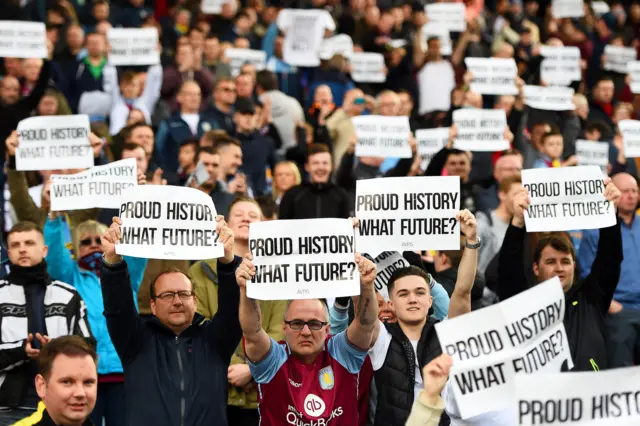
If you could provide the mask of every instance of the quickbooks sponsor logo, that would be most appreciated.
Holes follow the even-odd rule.
[[[293,408],[294,407],[289,406],[289,411],[286,416],[287,424],[294,426],[329,426],[332,420],[343,415],[343,410],[341,406],[331,411],[331,416],[327,419],[308,420],[303,418],[302,414]]]

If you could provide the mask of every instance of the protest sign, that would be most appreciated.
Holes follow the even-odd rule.
[[[261,71],[265,68],[266,60],[266,52],[261,50],[230,48],[226,48],[223,55],[230,60],[230,65],[232,76],[235,77],[240,74],[241,67],[247,63],[255,65],[257,71]]]
[[[441,44],[440,52],[442,56],[448,56],[452,54],[453,46],[450,36],[450,31],[445,25],[429,22],[422,26],[422,41],[424,52],[428,51],[428,40],[434,37],[440,40],[440,46]]]
[[[360,220],[356,233],[356,245],[359,251],[367,253],[372,256],[376,256],[385,251],[391,250],[400,252],[408,250],[460,250],[460,231],[456,215],[460,208],[460,180],[456,175],[445,177],[405,177],[358,180],[356,184],[356,217]]]
[[[453,359],[453,365],[450,371],[450,384],[463,420],[483,413],[512,407],[514,402],[515,376],[521,374],[532,374],[542,372],[559,372],[566,361],[569,370],[573,365],[563,321],[565,310],[565,296],[559,279],[555,277],[498,304],[435,324],[443,353],[449,354]]]
[[[432,3],[425,6],[425,11],[429,22],[441,25],[448,29],[451,32],[464,32],[466,29],[466,22],[465,13],[466,9],[465,4],[461,2],[462,3]]]
[[[326,18],[323,14],[324,10],[311,10],[285,9],[288,11],[286,15],[286,31],[283,49],[283,58],[285,62],[293,66],[314,67],[320,65],[320,60],[318,55],[320,47],[324,37],[325,24]]]
[[[578,18],[584,16],[584,0],[552,0],[552,14],[553,18],[557,19],[566,18]]]
[[[605,14],[610,11],[610,8],[606,1],[594,1],[590,4],[597,18]]]
[[[387,285],[392,274],[397,269],[411,266],[409,263],[399,252],[388,251],[382,253],[374,258],[367,254],[363,255],[376,264],[376,276],[374,284],[377,292],[378,291],[385,301],[389,301],[388,289]]]
[[[80,210],[94,208],[119,208],[122,200],[122,195],[125,190],[138,184],[136,161],[133,157],[89,169],[72,175],[51,175],[51,211],[57,211]]]
[[[576,140],[576,153],[579,165],[594,165],[599,167],[607,175],[607,168],[609,157],[609,144],[606,142],[600,142],[584,140]]]
[[[261,300],[285,300],[352,296],[360,294],[360,276],[355,260],[354,228],[351,221],[344,219],[307,219],[303,220],[282,220],[250,223],[249,244],[256,270],[255,278],[247,283],[247,295],[251,298]]]
[[[319,58],[323,60],[330,60],[335,55],[339,54],[348,59],[350,59],[354,52],[353,47],[353,40],[348,34],[340,34],[329,38],[326,38],[322,41],[319,52]]]
[[[505,110],[463,109],[458,109],[453,112],[453,121],[457,128],[457,134],[454,144],[454,148],[467,151],[483,151],[494,152],[506,150],[510,148],[509,142],[504,139],[504,134],[507,124]]]
[[[108,31],[107,36],[111,49],[109,53],[109,63],[115,66],[140,65],[155,65],[160,63],[160,53],[158,49],[158,31],[154,28],[113,28]]]
[[[623,138],[624,146],[624,153],[626,158],[636,158],[640,157],[640,121],[636,120],[623,120],[619,122],[618,127]]]
[[[530,204],[524,215],[527,232],[564,231],[579,229],[598,229],[616,224],[615,206],[604,198],[605,187],[601,169],[596,166],[579,166],[567,168],[527,169],[522,171],[522,184],[528,191],[530,199]]]
[[[19,145],[16,150],[16,170],[20,171],[39,170],[57,170],[87,168],[94,166],[94,154],[89,140],[90,126],[88,115],[74,115],[72,116],[34,116],[20,121],[17,128],[19,141]]]
[[[567,86],[573,81],[580,81],[582,77],[582,72],[580,63],[581,59],[580,51],[578,47],[568,46],[541,46],[540,51],[543,58],[540,68],[541,75],[540,79],[550,85],[554,86]]]
[[[384,57],[381,53],[361,52],[354,52],[350,60],[351,66],[351,76],[354,82],[363,83],[381,83],[386,81],[385,64]]]
[[[640,94],[640,61],[632,61],[627,63],[627,71],[631,78],[631,82],[630,87],[633,94]]]
[[[145,185],[128,188],[120,198],[119,216],[122,221],[120,242],[116,246],[116,252],[121,255],[154,259],[194,260],[218,258],[224,256],[224,248],[216,232],[216,209],[210,196],[197,189],[182,187],[158,185]]]
[[[526,85],[523,90],[524,92],[524,101],[526,105],[532,108],[549,111],[564,111],[575,110],[575,106],[572,99],[575,91],[571,88],[565,87],[550,87]]]
[[[602,371],[597,371],[536,375],[517,375],[515,381],[515,390],[518,424],[523,426],[544,425],[575,425],[606,426],[619,425],[630,426],[640,424],[640,366]]]
[[[222,6],[227,3],[231,3],[233,0],[201,0],[201,9],[202,13],[207,14],[220,14],[222,11]]]
[[[518,90],[515,84],[515,79],[517,76],[517,67],[514,59],[496,58],[473,58],[469,57],[465,59],[466,68],[472,73],[473,77],[469,88],[474,92],[481,94],[508,95],[513,95],[518,94]]]
[[[195,170],[191,174],[187,180],[184,186],[190,186],[194,181],[199,187],[210,180],[210,175],[206,167],[201,160],[197,165]]]
[[[602,67],[608,71],[612,71],[623,74],[627,74],[628,70],[628,63],[631,62],[636,61],[637,57],[637,52],[635,48],[622,46],[606,45],[604,50],[605,62]]]
[[[356,131],[357,137],[357,143],[355,151],[355,155],[359,157],[364,156],[384,157],[407,158],[412,158],[412,152],[409,143],[409,138],[411,132],[408,117],[368,115],[369,116],[357,116],[352,118],[352,123]]]
[[[46,31],[45,24],[41,22],[13,21],[0,20],[0,58],[46,58],[49,56],[46,42]]]
[[[436,153],[439,151],[448,143],[450,134],[450,127],[444,128],[420,129],[415,131],[415,137],[418,145],[417,150],[418,154],[422,156],[422,161],[427,163],[423,166],[426,167]]]

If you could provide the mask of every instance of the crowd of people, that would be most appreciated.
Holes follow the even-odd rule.
[[[465,0],[466,31],[451,33],[450,55],[439,37],[425,36],[427,0],[224,0],[218,15],[204,14],[201,0],[2,0],[0,20],[45,22],[48,59],[0,58],[0,154],[5,166],[0,176],[3,234],[0,291],[0,425],[220,425],[241,426],[516,425],[513,410],[494,411],[463,420],[448,378],[453,359],[443,352],[434,325],[501,302],[553,277],[559,277],[567,301],[564,320],[574,371],[599,371],[637,364],[640,317],[640,223],[636,223],[640,161],[626,156],[619,122],[636,118],[640,97],[632,92],[630,75],[604,69],[606,45],[640,48],[640,1],[608,0],[606,11],[585,0],[583,17],[554,19],[550,0]],[[360,274],[360,294],[352,298],[258,301],[247,296],[247,283],[256,273],[249,244],[249,225],[260,221],[355,217],[354,199],[357,180],[407,176],[458,176],[460,181],[460,249],[399,253],[406,263],[386,280],[387,297],[375,290],[376,266],[370,257],[356,254],[354,261]],[[224,246],[224,257],[197,261],[148,259],[115,254],[122,223],[114,209],[51,211],[51,175],[78,173],[82,169],[22,171],[16,169],[17,123],[31,116],[89,115],[91,125],[90,141],[96,165],[135,158],[139,184],[187,186],[208,193],[215,204],[218,241]],[[616,207],[617,224],[599,229],[538,233],[527,232],[524,217],[531,200],[521,178],[522,169],[577,167],[576,140],[607,142],[609,149],[603,196]],[[282,12],[288,8],[326,10],[325,37],[343,33],[352,39],[354,51],[384,54],[386,82],[354,83],[347,56],[320,56],[318,67],[300,67],[285,62],[287,26]],[[537,110],[524,103],[524,85],[548,85],[541,78],[542,46],[574,46],[580,49],[582,79],[572,82],[574,111]],[[364,115],[409,117],[411,159],[356,156],[357,135],[352,119]],[[470,152],[454,148],[453,112],[462,109],[503,109],[510,149],[499,152]],[[111,28],[155,28],[159,33],[160,64],[149,66],[113,66],[107,36]],[[473,76],[465,67],[465,57],[513,58],[518,66],[517,95],[482,95],[469,89]],[[415,131],[450,127],[448,143],[434,155],[419,154]],[[225,51],[232,48],[261,50],[267,54],[264,70],[249,62],[235,69]],[[195,180],[195,171],[204,168],[209,179]]]

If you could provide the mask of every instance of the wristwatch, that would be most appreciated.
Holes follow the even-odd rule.
[[[480,237],[477,237],[477,240],[479,240],[475,243],[469,243],[467,239],[465,237],[465,247],[471,249],[478,249],[481,245],[482,241],[481,241]]]

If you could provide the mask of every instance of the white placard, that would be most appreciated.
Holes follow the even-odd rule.
[[[600,142],[585,140],[576,140],[576,157],[577,155],[579,165],[597,165],[606,175],[607,171],[607,167],[609,163],[609,143],[605,142]]]
[[[456,216],[460,208],[460,180],[456,175],[445,177],[405,177],[358,180],[356,184],[356,217],[360,220],[356,233],[356,246],[360,252],[365,252],[372,256],[376,256],[385,251],[448,250],[460,250],[460,231]]]
[[[120,215],[122,222],[120,243],[116,245],[116,252],[121,255],[154,259],[194,260],[218,258],[224,256],[224,247],[218,240],[216,229],[216,209],[210,196],[200,190],[191,188],[161,185],[144,185],[128,189],[121,198]]]
[[[432,3],[425,6],[425,11],[429,22],[445,26],[450,32],[464,32],[466,29],[466,19],[465,15],[466,7],[464,3],[460,2],[461,3]]]
[[[605,199],[604,194],[605,186],[601,169],[596,166],[577,166],[579,167],[526,169],[522,171],[522,184],[528,190],[530,201],[529,207],[525,212],[525,221],[528,232],[566,231],[578,229],[598,229],[614,225],[616,221],[614,205]]]
[[[444,128],[422,129],[416,130],[415,135],[417,143],[417,151],[420,156],[428,156],[429,160],[449,142],[450,130],[449,126]]]
[[[354,52],[353,47],[353,40],[348,34],[340,34],[329,38],[325,38],[321,44],[319,54],[319,58],[323,60],[330,60],[335,55],[339,54],[348,59],[350,59]]]
[[[515,389],[518,424],[523,426],[544,425],[632,426],[640,424],[640,402],[638,398],[640,391],[640,366],[602,371],[577,372],[569,374],[517,375],[515,382]]]
[[[466,151],[479,151],[494,152],[506,150],[510,148],[509,142],[504,139],[504,133],[507,125],[506,114],[504,110],[491,110],[466,108],[453,111],[453,121],[457,128],[457,136],[454,142],[454,148]]]
[[[325,23],[326,18],[323,14],[324,10],[309,10],[287,9],[287,13],[288,25],[286,31],[283,49],[283,60],[290,65],[305,67],[315,67],[320,64],[319,51],[324,37]]]
[[[251,298],[261,300],[285,300],[352,296],[360,294],[360,276],[355,261],[354,231],[352,222],[347,219],[306,219],[302,220],[282,220],[250,223],[249,247],[253,256],[253,263],[256,268],[256,274],[253,280],[247,283],[247,295]]]
[[[610,8],[606,1],[594,1],[590,4],[596,16],[599,17],[605,14],[610,11]]]
[[[253,64],[258,72],[264,69],[266,65],[266,52],[261,50],[229,48],[224,50],[224,56],[230,59],[230,65],[232,76],[235,77],[240,74],[242,66],[248,63]]]
[[[367,254],[362,254],[376,264],[376,276],[374,284],[376,289],[384,299],[385,301],[389,301],[388,289],[387,285],[392,274],[397,269],[404,268],[410,266],[409,262],[398,252],[386,251],[374,258]]]
[[[453,392],[462,417],[466,419],[484,413],[513,407],[515,380],[516,375],[549,372],[559,372],[566,361],[568,370],[573,366],[563,320],[565,312],[565,296],[559,279],[555,277],[498,304],[435,324],[443,353],[448,353],[453,359],[453,365],[450,371],[449,385]]]
[[[534,86],[526,85],[524,88],[524,100],[525,104],[532,108],[549,111],[571,111],[576,109],[572,99],[575,91],[571,88],[565,87],[554,87]]]
[[[636,120],[623,120],[619,122],[618,127],[623,137],[624,149],[625,158],[636,158],[640,157],[640,121]]]
[[[154,28],[111,28],[107,35],[108,41],[111,47],[109,55],[109,63],[115,66],[144,65],[155,65],[160,63],[160,53],[158,50],[158,31]]]
[[[552,14],[553,18],[557,19],[566,18],[576,18],[584,16],[584,0],[552,0]]]
[[[428,39],[435,37],[440,40],[441,48],[440,52],[442,56],[448,56],[452,54],[453,48],[453,44],[450,37],[450,33],[449,29],[445,26],[441,24],[429,22],[422,26],[422,38],[423,48],[425,52],[428,51]]]
[[[232,2],[234,0],[201,0],[201,11],[205,14],[220,14],[222,11],[222,7],[224,4]]]
[[[17,128],[19,141],[19,145],[16,151],[16,169],[20,171],[39,170],[56,170],[88,168],[94,166],[94,157],[92,148],[89,141],[90,129],[89,119],[87,115],[74,115],[72,116],[34,116],[20,121]]]
[[[16,21],[10,21],[0,20],[0,58],[48,58],[48,51],[46,41],[46,28],[44,23],[40,22]]]
[[[628,70],[628,63],[631,62],[636,61],[637,57],[637,52],[635,48],[629,47],[606,45],[604,50],[605,60],[603,67],[605,70],[612,71],[623,74],[627,74]]]
[[[561,86],[565,86],[570,85],[572,81],[579,81],[582,79],[581,60],[581,54],[578,47],[568,46],[541,46],[540,50],[543,57],[540,68],[541,76],[541,80],[550,85]]]
[[[470,86],[471,91],[481,94],[508,95],[514,95],[518,94],[518,90],[515,84],[515,79],[517,76],[517,67],[514,59],[496,58],[465,58],[465,63],[468,70],[472,73],[473,77]]]
[[[411,131],[408,117],[369,115],[365,116],[357,116],[352,118],[352,123],[356,131],[358,140],[355,151],[356,157],[366,156],[404,158],[412,158],[412,152],[409,143],[409,139]]]
[[[138,184],[136,160],[132,157],[107,164],[103,166],[99,166],[71,175],[51,175],[51,211],[60,211],[79,210],[95,208],[119,208],[122,201],[122,195],[125,190]]]
[[[640,94],[640,61],[632,61],[627,63],[627,71],[631,78],[630,88],[633,94]]]
[[[384,56],[380,53],[362,52],[354,52],[350,60],[351,66],[351,76],[354,82],[361,83],[382,83],[386,81],[385,64]]]

